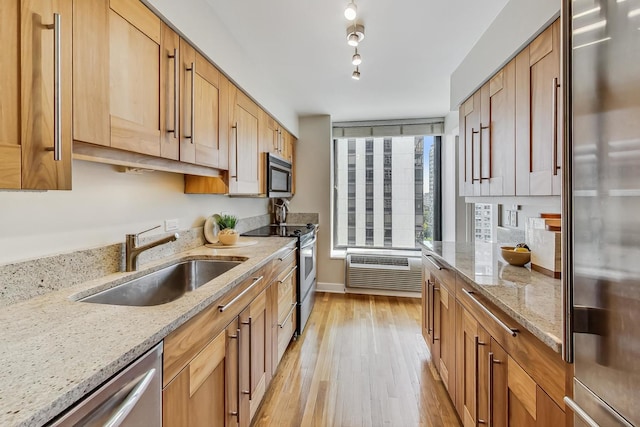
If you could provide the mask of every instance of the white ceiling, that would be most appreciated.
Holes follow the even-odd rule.
[[[353,49],[346,44],[346,29],[349,23],[342,14],[348,0],[207,0],[248,59],[256,66],[251,72],[258,73],[265,84],[271,84],[286,105],[290,105],[298,115],[330,114],[335,121],[369,120],[444,116],[449,112],[450,76],[508,0],[356,0],[359,15],[358,22],[364,23],[366,36],[359,49],[363,58],[360,81],[351,79]]]

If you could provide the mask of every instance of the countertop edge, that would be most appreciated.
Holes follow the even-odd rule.
[[[423,250],[438,258],[438,260],[451,267],[462,279],[506,314],[555,352],[560,354],[562,350],[562,343],[560,339],[554,335],[541,329],[534,324],[519,313],[501,301],[499,297],[489,292],[482,286],[477,283],[463,272],[453,266],[443,257],[425,244],[422,245]]]
[[[50,402],[31,412],[27,417],[11,421],[11,416],[19,412],[0,414],[0,418],[9,417],[5,421],[15,426],[26,427],[45,424],[55,419],[66,410],[82,399],[119,372],[165,338],[171,333],[203,311],[213,303],[221,298],[245,280],[252,274],[272,261],[279,251],[296,241],[296,238],[278,237],[283,242],[267,256],[262,256],[260,260],[246,270],[234,277],[227,283],[219,289],[201,299],[193,306],[158,329],[149,336],[134,345],[111,362],[96,368],[93,373],[82,380]],[[142,276],[162,268],[179,260],[199,257],[198,252],[206,246],[201,246],[162,259],[149,264],[140,270]],[[87,284],[104,282],[106,278],[100,278],[82,284],[73,288],[87,287]],[[75,293],[71,290],[65,290],[76,298],[87,293],[86,289]],[[115,278],[108,283],[123,281],[116,276],[121,273],[114,273]],[[143,311],[147,307],[135,307]],[[54,293],[63,293],[66,291],[57,291]],[[96,290],[93,285],[90,290]],[[241,256],[234,254],[230,256]],[[73,301],[70,297],[66,299]]]

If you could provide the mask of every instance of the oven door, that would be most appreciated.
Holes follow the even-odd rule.
[[[291,163],[280,158],[272,154],[268,153],[267,156],[267,189],[268,197],[273,198],[292,197],[292,167]]]
[[[316,276],[316,237],[314,236],[310,241],[301,243],[300,252],[299,284],[300,284],[299,295],[299,299],[302,301],[313,286]]]

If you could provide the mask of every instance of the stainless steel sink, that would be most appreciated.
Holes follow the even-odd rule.
[[[103,304],[133,306],[150,306],[163,304],[176,300],[188,292],[192,291],[241,263],[237,261],[207,260],[191,260],[178,263],[138,278],[79,300],[85,302]]]

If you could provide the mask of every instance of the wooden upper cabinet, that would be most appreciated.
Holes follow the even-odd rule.
[[[268,113],[261,109],[259,110],[260,140],[260,148],[261,152],[274,153],[278,153],[279,135],[279,128],[278,124]]]
[[[219,130],[220,124],[220,110],[219,106],[220,90],[220,74],[214,66],[185,41],[181,39],[182,79],[182,132],[180,156],[181,161],[207,166],[218,167],[220,152]]]
[[[460,112],[460,135],[459,139],[460,147],[460,195],[467,196],[480,196],[480,191],[479,181],[480,179],[480,169],[479,154],[480,140],[479,136],[480,132],[480,119],[481,97],[480,91],[478,91],[461,105]]]
[[[180,156],[180,132],[181,126],[180,119],[181,91],[180,93],[181,63],[181,40],[178,34],[169,28],[166,24],[162,23],[162,33],[160,65],[160,81],[162,93],[161,99],[164,101],[161,107],[161,134],[160,157],[175,160],[179,160]]]
[[[228,128],[230,132],[229,155],[229,195],[257,195],[261,193],[259,169],[260,150],[259,137],[259,107],[241,91],[232,84],[229,91],[229,102],[230,120]]]
[[[515,196],[515,117],[515,60],[512,60],[481,88],[480,134],[478,134],[479,152],[480,178],[481,196]]]
[[[21,139],[20,108],[20,19],[20,2],[16,0],[0,2],[0,16],[2,16],[2,25],[0,25],[0,42],[5,50],[0,57],[0,104],[0,188],[7,189],[20,189],[22,180],[21,175]]]
[[[74,5],[74,53],[74,139],[81,141],[159,157],[161,153],[161,131],[165,126],[165,92],[161,86],[160,69],[165,60],[166,53],[161,44],[163,27],[159,18],[138,1],[112,0],[102,0],[91,2],[75,0]]]
[[[561,188],[561,175],[560,171],[562,143],[562,109],[560,92],[560,23],[558,19],[516,57],[516,89],[517,93],[516,112],[516,151],[517,165],[516,195],[559,195]]]
[[[72,4],[70,0],[33,0],[25,1],[7,0],[0,7],[1,22],[0,35],[4,50],[0,63],[1,70],[0,77],[0,188],[47,190],[71,190],[71,164],[72,82],[71,78],[72,56],[72,29],[73,21]],[[60,73],[53,71],[58,63]]]

